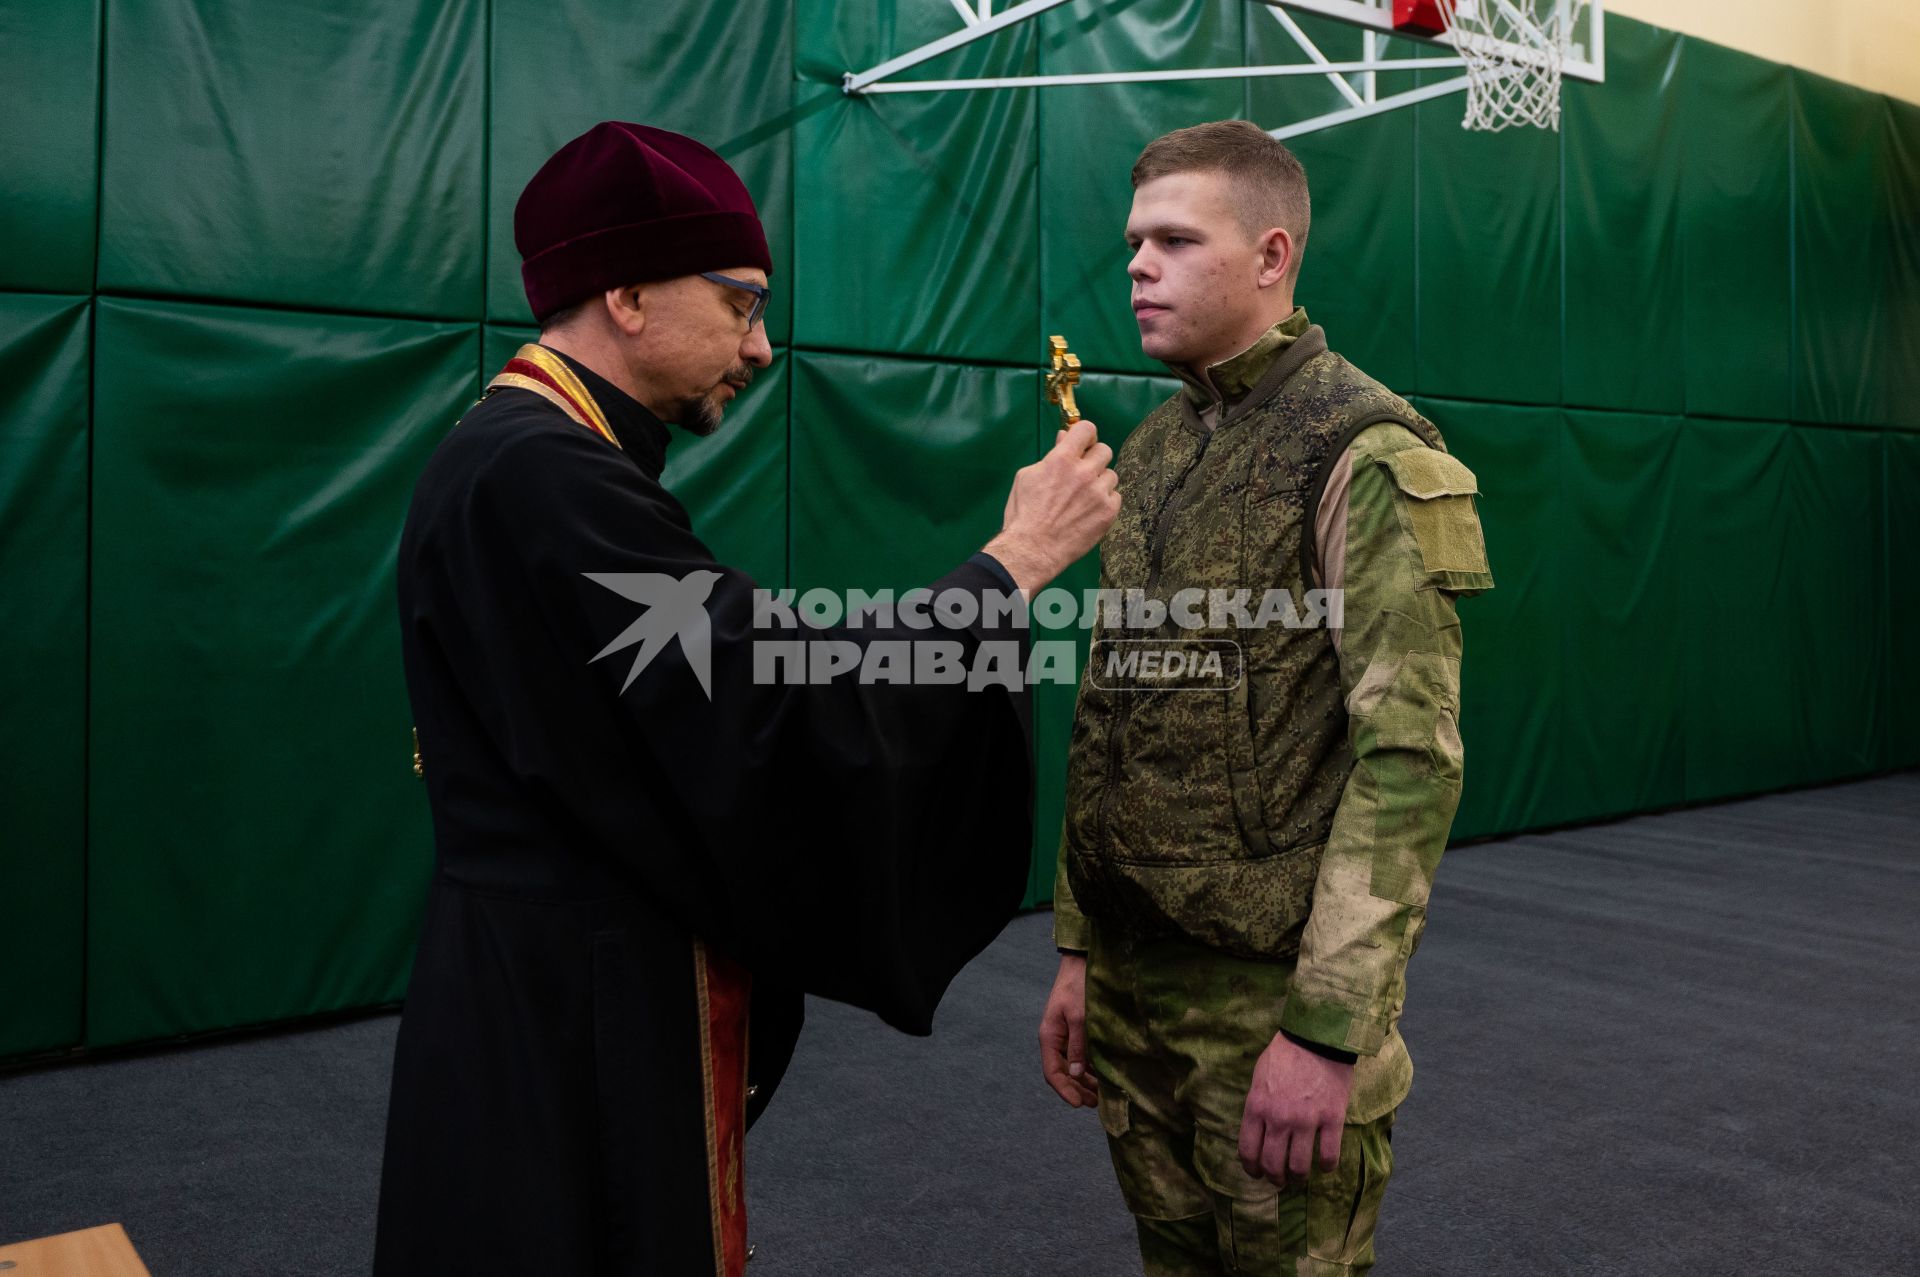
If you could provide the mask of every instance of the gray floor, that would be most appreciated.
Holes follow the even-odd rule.
[[[1890,1274],[1915,1272],[1920,1241],[1914,1065],[1920,1060],[1920,772],[1458,849],[1443,864],[1426,940],[1414,964],[1406,1026],[1420,1075],[1395,1131],[1396,1171],[1380,1236],[1380,1274]],[[955,985],[932,1040],[905,1039],[846,1009],[815,1003],[794,1074],[748,1146],[756,1277],[835,1274],[1120,1276],[1140,1271],[1094,1117],[1064,1108],[1039,1082],[1032,1034],[1053,966],[1045,915],[1023,918]],[[158,1277],[353,1273],[367,1268],[393,1017],[0,1077],[0,1243],[119,1219]]]

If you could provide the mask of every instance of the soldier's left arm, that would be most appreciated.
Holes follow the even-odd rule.
[[[1428,447],[1403,425],[1384,423],[1363,429],[1337,463],[1321,505],[1318,563],[1325,587],[1343,589],[1343,627],[1335,636],[1355,764],[1335,813],[1281,1024],[1296,1039],[1369,1056],[1381,1050],[1404,1002],[1405,967],[1422,931],[1431,883],[1457,807],[1465,764],[1458,724],[1462,644],[1455,599],[1493,588],[1475,504],[1476,482],[1470,470],[1449,454]]]

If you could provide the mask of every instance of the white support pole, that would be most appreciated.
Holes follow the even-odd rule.
[[[1323,67],[1327,66],[1330,61],[1284,9],[1279,7],[1269,7],[1268,11],[1312,61]],[[1342,75],[1329,74],[1328,78],[1337,90],[1355,106],[1365,105],[1365,100]],[[1367,60],[1371,60],[1370,50]]]
[[[870,85],[861,92],[872,94],[1087,85],[1194,81],[1285,76],[1314,75],[1375,70],[1458,69],[1465,65],[1463,58],[1428,58],[1376,63],[1347,62],[1325,64],[1295,63],[1264,66],[1024,76],[956,80],[892,81]],[[1404,95],[1378,104],[1362,104],[1349,110],[1373,114],[1371,106],[1402,102]],[[1348,112],[1341,112],[1341,118],[1349,118]]]
[[[887,77],[1068,2],[1068,0],[1025,0],[1012,8],[960,31],[938,39],[856,75],[850,72],[844,77],[843,92],[857,95]]]
[[[1379,57],[1379,51],[1376,33],[1369,28],[1363,32],[1363,59],[1370,63],[1377,61]],[[1377,100],[1377,72],[1370,70],[1362,75],[1362,90],[1365,101],[1371,104]]]
[[[1457,78],[1388,97],[1358,108],[1351,108],[1267,131],[1270,135],[1282,140],[1298,136],[1465,90],[1471,81],[1465,75]],[[1404,65],[1414,65],[1394,63],[1395,70]]]
[[[951,0],[952,4],[965,24],[970,27],[976,25],[982,19],[968,5],[966,0]]]

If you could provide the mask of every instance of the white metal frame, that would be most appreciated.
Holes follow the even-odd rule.
[[[1449,36],[1418,37],[1393,29],[1393,0],[1257,0],[1300,48],[1307,61],[1272,65],[910,81],[891,78],[935,57],[1035,17],[1070,0],[1025,0],[995,14],[990,0],[946,0],[963,22],[961,29],[859,73],[848,71],[842,81],[847,95],[863,95],[1077,85],[1137,83],[1323,74],[1349,105],[1321,116],[1269,129],[1277,139],[1301,135],[1465,90],[1469,82],[1465,75],[1384,97],[1377,94],[1378,73],[1465,67]],[[1604,81],[1604,0],[1590,0],[1583,25],[1564,60],[1562,75],[1592,82]],[[1330,60],[1292,17],[1288,9],[1312,13],[1363,28],[1363,57],[1357,61]],[[1381,35],[1418,41],[1445,51],[1432,57],[1385,58]],[[1505,49],[1520,62],[1540,57],[1538,51],[1508,44]],[[1553,0],[1565,15],[1575,0]]]

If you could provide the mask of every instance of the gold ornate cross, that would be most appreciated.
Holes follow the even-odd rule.
[[[1081,367],[1079,358],[1070,352],[1064,337],[1056,335],[1049,338],[1047,351],[1050,361],[1046,382],[1046,398],[1060,409],[1063,428],[1069,427],[1082,419],[1074,398],[1074,389],[1080,381]]]

